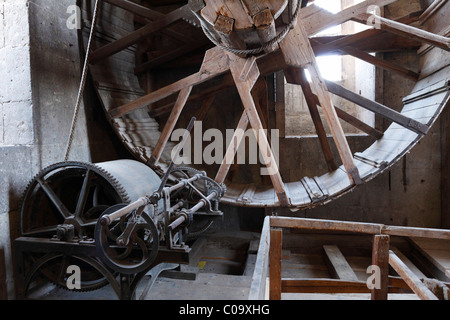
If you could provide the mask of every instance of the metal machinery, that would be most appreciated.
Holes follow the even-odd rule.
[[[394,21],[366,13],[371,6],[383,7],[396,0],[367,0],[334,14],[301,0],[253,1],[194,0],[166,14],[128,0],[84,0],[80,2],[84,26],[80,33],[80,39],[87,53],[86,61],[106,117],[124,144],[137,159],[100,163],[62,162],[44,169],[31,182],[25,192],[21,210],[21,235],[15,241],[20,293],[24,297],[44,279],[65,287],[68,276],[66,270],[69,265],[80,265],[83,273],[80,290],[93,290],[110,283],[120,298],[131,298],[138,282],[148,270],[162,262],[185,263],[189,249],[186,238],[206,229],[214,218],[223,216],[218,207],[219,203],[251,207],[286,207],[294,209],[309,208],[331,201],[379,175],[393,165],[426,135],[449,100],[449,76],[448,55],[450,40],[441,31],[449,27],[442,21],[431,26],[429,31],[420,28],[446,1],[437,1],[426,10]],[[237,183],[227,178],[231,166],[225,162],[221,163],[214,179],[191,167],[174,167],[171,158],[172,144],[169,139],[185,105],[191,101],[205,101],[201,113],[205,114],[217,92],[236,87],[245,110],[238,112],[238,129],[267,129],[269,114],[255,96],[265,97],[268,90],[263,77],[284,70],[287,82],[302,86],[328,169],[322,176],[285,182],[277,170],[270,177],[270,183]],[[411,93],[403,99],[403,110],[397,111],[353,93],[339,85],[321,78],[315,56],[333,51],[355,56],[416,83]],[[200,71],[160,88],[143,89],[143,76],[150,74],[154,68],[190,51],[206,48]],[[329,93],[341,96],[393,123],[384,133],[356,119],[333,105]],[[422,70],[419,74],[372,56],[367,52],[401,51],[420,47]],[[156,50],[147,53],[142,47],[157,32],[181,42],[183,29],[196,28],[200,37],[186,36],[187,42],[167,53]],[[313,38],[319,31],[351,20],[365,24],[376,21],[377,28],[333,39]],[[371,147],[352,154],[338,118],[356,126],[374,139]],[[341,159],[334,159],[317,106],[321,107]],[[266,156],[273,159],[270,143],[266,136],[260,136],[257,143]],[[243,136],[235,135],[225,155],[233,157]],[[194,87],[217,78],[222,80],[191,95]],[[164,104],[164,99],[178,93],[177,100]],[[310,72],[312,82],[305,81],[304,68]],[[157,115],[171,113],[165,121]],[[193,229],[194,220],[199,220],[200,227]]]
[[[67,271],[69,266],[78,266],[81,272],[80,283],[75,289],[81,291],[95,290],[109,283],[121,299],[130,299],[143,276],[157,264],[160,272],[168,267],[165,262],[188,263],[189,247],[186,242],[188,236],[193,236],[206,230],[215,218],[223,217],[219,207],[219,202],[225,191],[225,186],[207,177],[205,173],[191,168],[170,166],[162,179],[148,166],[133,160],[120,160],[95,164],[69,161],[55,164],[41,171],[31,182],[25,192],[22,206],[20,223],[21,237],[15,240],[20,292],[18,296],[24,298],[44,281],[49,281],[63,288],[67,288],[70,275]]]

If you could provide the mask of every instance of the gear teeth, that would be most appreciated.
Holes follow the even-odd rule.
[[[38,173],[29,181],[22,194],[20,202],[19,232],[19,235],[23,235],[23,222],[25,218],[25,209],[29,206],[33,205],[33,203],[27,203],[34,190],[39,183],[38,180],[50,174],[56,170],[72,167],[76,167],[93,171],[108,182],[118,195],[122,203],[129,203],[130,199],[128,194],[125,189],[114,176],[102,168],[92,163],[77,161],[65,161],[53,164],[43,169]],[[94,285],[75,290],[78,292],[84,292],[96,290],[109,283],[106,281],[101,281]],[[63,285],[57,283],[49,278],[47,279],[62,289],[68,289]]]

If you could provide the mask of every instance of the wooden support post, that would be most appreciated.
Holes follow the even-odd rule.
[[[251,284],[249,296],[249,300],[265,300],[266,291],[267,277],[269,274],[269,264],[270,256],[269,258],[270,250],[270,218],[268,215],[264,220],[264,221],[259,244],[257,252],[257,257],[254,268],[254,271]]]
[[[285,70],[285,75],[288,83],[296,84],[301,85],[306,102],[317,133],[328,168],[330,172],[337,170],[337,166],[335,162],[334,158],[325,130],[324,126],[317,107],[318,101],[317,97],[313,93],[303,70],[296,68],[289,68]]]
[[[230,60],[230,69],[250,123],[259,146],[261,154],[270,174],[270,177],[281,206],[286,207],[290,205],[290,200],[287,194],[287,190],[283,182],[276,162],[276,158],[270,146],[262,124],[257,111],[253,98],[251,94],[251,90],[259,76],[259,70],[254,59],[245,59],[228,52]],[[251,67],[249,67],[249,63],[251,63]]]
[[[190,86],[181,90],[178,96],[177,100],[169,117],[166,123],[159,139],[152,153],[152,155],[149,161],[149,165],[152,166],[156,164],[159,160],[164,149],[168,141],[170,136],[173,131],[183,109],[185,105],[190,93],[192,90],[192,86]]]
[[[379,267],[379,273],[376,277],[375,283],[378,287],[372,290],[371,296],[372,300],[388,300],[389,266],[389,254],[390,236],[384,235],[375,235],[373,239],[372,265]]]
[[[285,77],[283,71],[279,71],[275,73],[275,100],[276,122],[276,127],[279,131],[280,138],[286,138],[286,114],[285,91]]]
[[[425,300],[439,300],[421,281],[403,262],[393,251],[389,251],[389,263],[393,268],[402,278],[414,292],[418,295],[420,299]]]
[[[269,263],[269,275],[270,283],[269,300],[281,300],[281,271],[282,249],[282,229],[271,229],[270,234],[270,240]]]
[[[338,117],[327,88],[324,81],[321,76],[314,54],[302,21],[300,20],[295,27],[280,44],[281,50],[284,56],[286,64],[293,67],[302,68],[307,68],[311,76],[312,80],[311,88],[315,91],[323,110],[337,147],[342,161],[351,182],[358,184],[362,184],[358,169],[354,162],[353,156]]]

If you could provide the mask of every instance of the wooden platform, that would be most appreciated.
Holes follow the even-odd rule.
[[[378,224],[279,217],[266,217],[259,248],[249,299],[269,299],[273,300],[294,299],[368,299],[376,300],[397,299],[415,299],[446,300],[450,299],[450,279],[443,274],[448,271],[448,261],[450,257],[450,230],[387,226]]]

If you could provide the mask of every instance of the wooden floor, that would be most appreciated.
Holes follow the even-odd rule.
[[[143,296],[143,291],[151,279],[150,275],[143,278],[136,291],[136,299],[149,300],[244,300],[248,299],[257,256],[260,234],[233,230],[210,233],[196,240],[192,252],[189,265],[182,265],[177,269],[163,272],[157,277],[149,291]],[[285,232],[282,254],[282,279],[335,279],[364,281],[368,280],[367,268],[371,264],[371,242],[370,237],[358,235],[324,234]],[[450,264],[448,257],[449,241],[393,238],[391,244],[397,254],[414,262],[409,265],[419,278],[436,278],[448,284]],[[99,290],[79,293],[53,287],[33,298],[47,300],[114,300],[118,297],[109,285]],[[282,300],[370,300],[370,294],[356,294],[282,293]],[[414,293],[401,293],[389,294],[389,300],[419,300]],[[266,299],[268,299],[268,282],[266,288]],[[339,276],[334,273],[338,269]],[[394,271],[391,276],[396,276]]]

